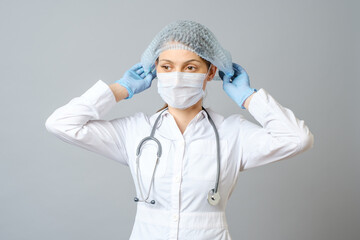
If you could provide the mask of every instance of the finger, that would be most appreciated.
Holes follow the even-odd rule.
[[[224,74],[223,79],[224,84],[230,83],[231,78],[229,76],[225,75]]]
[[[232,66],[234,66],[234,70],[235,68],[239,73],[243,73],[247,74],[247,73],[243,67],[242,68],[239,64],[233,63],[236,64]]]
[[[232,78],[232,77],[229,76],[224,73],[225,72],[219,71],[219,75],[221,79],[222,79],[224,83],[230,83]]]
[[[152,74],[152,73],[156,67],[155,63],[152,65],[151,65],[150,69],[146,71],[145,72],[146,75],[151,74]]]
[[[218,74],[223,81],[224,74],[225,76],[224,72],[220,71],[219,70]]]
[[[156,78],[157,76],[157,74],[156,67],[152,73],[153,78]]]
[[[234,72],[241,73],[242,69],[243,68],[239,65],[235,63],[233,63],[233,69],[236,71]]]
[[[136,63],[136,64],[132,66],[131,70],[134,71],[135,71],[142,67],[141,63]]]
[[[151,83],[154,78],[152,74],[151,73],[149,74],[145,77],[145,81],[149,83]]]
[[[145,72],[144,71],[143,67],[142,66],[141,68],[140,68],[137,70],[136,71],[137,74],[140,75]]]
[[[140,77],[144,79],[146,75],[144,72],[140,74]]]
[[[145,74],[147,75],[152,72],[155,67],[155,63],[145,69],[145,67],[143,66]]]

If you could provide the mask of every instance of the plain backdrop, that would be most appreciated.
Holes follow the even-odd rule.
[[[360,239],[360,214],[359,95],[359,36],[360,10],[359,1],[308,0],[238,1],[183,0],[177,1],[75,1],[20,1],[0,0],[0,106],[1,120],[0,148],[0,240],[68,240],[129,239],[136,211],[134,184],[128,168],[116,162],[61,141],[46,131],[45,122],[54,110],[83,93],[100,79],[109,84],[121,78],[125,71],[139,61],[141,55],[156,34],[167,24],[180,18],[197,21],[210,28],[225,49],[231,52],[233,61],[243,66],[249,74],[251,86],[258,89],[264,88],[282,105],[292,110],[299,119],[303,119],[315,137],[314,148],[292,158],[242,172],[227,208],[229,229],[233,239],[318,240]],[[141,111],[152,114],[163,105],[154,82],[150,89],[116,105],[105,119],[112,119]],[[239,108],[224,92],[220,81],[213,81],[208,86],[205,105],[226,116],[239,112],[250,120],[256,122],[248,112]]]

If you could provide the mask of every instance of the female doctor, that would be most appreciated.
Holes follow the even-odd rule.
[[[225,214],[226,204],[234,189],[240,172],[252,168],[294,156],[312,147],[314,138],[303,120],[297,119],[291,110],[282,106],[264,89],[257,90],[250,87],[248,75],[240,65],[232,62],[229,52],[222,48],[210,30],[201,24],[188,20],[172,22],[160,31],[143,54],[140,63],[136,64],[126,72],[121,79],[109,85],[100,80],[83,94],[56,110],[46,121],[46,128],[62,140],[100,154],[129,167],[136,187],[136,195],[133,199],[137,205],[136,217],[130,239],[196,239],[231,240]],[[151,116],[141,113],[108,121],[102,120],[103,116],[113,108],[117,102],[128,99],[150,87],[154,78],[157,78],[158,92],[167,105]],[[202,98],[208,82],[219,77],[223,80],[223,88],[227,95],[238,104],[239,108],[248,110],[260,125],[248,121],[239,113],[226,118],[215,112],[202,107]]]

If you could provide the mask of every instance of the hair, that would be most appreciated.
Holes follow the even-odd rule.
[[[212,62],[210,62],[205,59],[201,57],[200,57],[206,64],[207,65],[207,69],[210,67],[211,63]],[[168,105],[166,102],[163,107],[158,110],[157,112],[159,112],[163,110],[168,107]],[[158,58],[155,60],[158,61]]]

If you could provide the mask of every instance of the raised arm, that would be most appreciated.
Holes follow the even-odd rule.
[[[251,114],[260,124],[260,126],[244,119],[242,122],[241,129],[242,137],[239,144],[242,149],[242,156],[240,170],[243,170],[292,157],[313,147],[314,141],[314,137],[303,120],[298,119],[291,110],[281,105],[267,92],[263,88],[252,95],[247,108]]]
[[[250,87],[249,77],[246,72],[240,65],[233,63],[234,75],[231,79],[223,73],[219,72],[220,77],[223,79],[223,86],[224,90],[241,108],[249,110],[253,117],[259,122],[261,126],[253,123],[245,119],[241,119],[239,144],[237,145],[241,148],[240,171],[254,167],[281,160],[298,154],[312,147],[315,138],[303,121],[298,119],[291,110],[282,106],[268,93],[263,88],[258,91]]]
[[[100,80],[79,97],[73,98],[70,102],[54,111],[47,119],[45,125],[48,131],[54,134],[59,138],[64,141],[75,145],[117,161],[127,166],[127,157],[123,142],[116,132],[111,122],[112,121],[100,120],[116,103],[114,95],[107,84]]]
[[[113,121],[102,120],[103,116],[120,100],[125,99],[150,87],[153,76],[150,74],[144,76],[142,68],[140,64],[136,64],[131,69],[126,72],[122,78],[113,84],[109,85],[100,80],[89,89],[82,95],[73,99],[65,105],[55,110],[46,121],[45,125],[48,131],[54,134],[64,141],[81,147],[109,158],[117,161],[127,166],[127,156],[125,148],[125,133],[120,132],[114,128]],[[119,130],[119,124],[129,124],[131,118],[121,119],[123,120],[115,119]],[[121,129],[127,129],[126,127]]]

